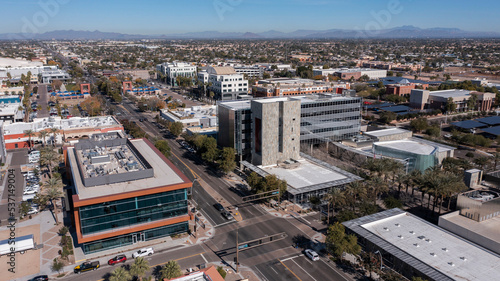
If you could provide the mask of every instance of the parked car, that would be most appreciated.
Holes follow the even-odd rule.
[[[75,267],[74,269],[74,273],[79,274],[79,273],[93,270],[97,270],[100,266],[99,260],[95,262],[85,262],[80,265]]]
[[[315,251],[310,249],[306,249],[304,252],[307,257],[313,261],[317,261],[319,260],[319,256]]]
[[[48,281],[49,279],[47,275],[41,275],[37,276],[33,278],[29,279],[29,281]]]
[[[28,195],[38,193],[38,189],[26,189],[25,191],[24,189],[23,195]]]
[[[31,207],[31,209],[26,213],[29,215],[37,214],[39,212],[38,208]]]
[[[138,252],[133,253],[132,257],[135,259],[135,258],[147,256],[151,256],[154,252],[153,248],[144,248],[137,251]]]
[[[118,255],[108,261],[109,266],[110,265],[113,265],[117,263],[123,262],[124,264],[127,260],[127,259],[125,255]]]

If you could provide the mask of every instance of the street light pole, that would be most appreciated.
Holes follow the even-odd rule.
[[[239,231],[239,227],[237,228],[236,243],[236,273],[240,273],[238,272],[239,264],[239,243],[238,239]]]

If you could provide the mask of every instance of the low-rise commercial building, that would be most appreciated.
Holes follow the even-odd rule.
[[[60,144],[98,133],[113,132],[118,132],[123,131],[123,127],[114,116],[100,116],[98,117],[74,117],[67,119],[62,119],[58,117],[37,118],[30,122],[20,122],[14,123],[10,121],[3,122],[1,128],[3,139],[2,145],[7,149],[25,148],[29,147],[29,136],[25,133],[30,130],[36,134],[30,138],[33,143],[55,143]],[[49,135],[44,139],[37,134],[42,131],[50,131]],[[57,129],[56,133],[51,132],[52,128]]]
[[[451,101],[456,105],[456,111],[480,110],[481,111],[490,111],[494,103],[496,97],[494,93],[486,93],[457,89],[437,91],[419,90],[416,89],[411,91],[410,98],[410,107],[421,110],[426,108],[431,109],[439,109],[445,111],[447,103]],[[474,98],[476,101],[472,108],[469,107],[469,99]]]
[[[368,76],[368,79],[376,80],[378,79],[387,77],[387,70],[374,69],[364,68],[355,68],[351,69],[341,69],[335,72],[336,77],[337,76],[343,80],[348,80],[352,79],[357,80],[363,76]]]
[[[49,84],[56,80],[58,80],[64,82],[71,80],[70,76],[66,71],[58,69],[54,69],[56,70],[50,70],[48,71],[44,70],[40,75],[40,79],[42,83],[47,83]]]
[[[16,95],[12,96],[0,96],[0,120],[2,121],[6,121],[17,122],[22,121],[22,120],[24,116],[24,110],[19,110],[21,106],[22,108],[21,99]]]
[[[500,276],[500,256],[447,231],[424,220],[400,209],[392,209],[342,223],[346,228],[346,232],[355,234],[358,238],[358,242],[364,250],[374,253],[381,265],[389,267],[407,278],[418,277],[429,280],[468,280],[493,280]]]
[[[350,89],[350,84],[348,83],[327,82],[309,79],[293,78],[272,78],[258,81],[256,85],[253,86],[252,90],[254,97],[275,97],[294,96],[311,94],[332,93],[342,94],[345,89]]]
[[[187,232],[190,215],[188,210],[187,191],[191,184],[187,177],[154,147],[152,143],[145,139],[128,140],[115,134],[98,134],[87,140],[81,140],[72,147],[65,147],[66,164],[73,186],[73,192],[71,198],[71,210],[76,231],[76,242],[81,245],[85,254],[92,253],[135,244],[139,247],[142,242]]]
[[[161,110],[160,116],[164,119],[169,122],[179,122],[183,124],[184,128],[196,127],[203,128],[216,127],[218,126],[217,119],[216,106],[194,106],[190,108],[178,108],[174,110],[169,109],[165,109]]]

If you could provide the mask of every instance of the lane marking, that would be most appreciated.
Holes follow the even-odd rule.
[[[299,255],[291,257],[281,260],[283,262],[294,259],[298,257],[300,257],[304,255],[300,254]]]
[[[304,281],[298,277],[290,268],[279,259],[278,260],[279,262],[294,275],[299,281]]]
[[[307,271],[296,262],[293,260],[291,261],[294,263],[301,269],[310,277],[315,281],[316,281],[316,279],[310,275]]]
[[[207,259],[205,258],[203,254],[201,254],[201,256],[205,262],[206,263],[208,263]]]
[[[335,272],[344,279],[344,280],[349,281],[346,277],[344,277],[338,270],[331,266],[329,262],[326,262],[322,259],[320,259],[320,260],[333,270]]]

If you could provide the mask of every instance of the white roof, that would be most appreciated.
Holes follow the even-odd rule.
[[[361,227],[365,229],[412,256],[455,280],[497,280],[500,275],[500,257],[453,235],[432,224],[426,222],[407,213],[403,213],[383,219],[361,225]]]
[[[0,68],[12,68],[31,67],[39,67],[43,66],[43,62],[35,62],[24,60],[8,58],[0,58]]]
[[[410,132],[410,131],[398,128],[390,128],[388,129],[384,129],[375,131],[365,132],[363,134],[375,137],[381,137],[393,135],[398,134],[406,133]]]
[[[430,92],[429,96],[439,97],[442,98],[446,98],[446,99],[451,97],[454,98],[469,96],[471,91],[460,89],[450,89],[452,90],[448,90],[436,91]]]
[[[429,145],[416,142],[407,140],[403,140],[401,141],[394,141],[380,142],[374,143],[375,146],[379,146],[384,147],[395,149],[403,151],[408,151],[416,154],[425,155],[429,155],[433,153],[436,148],[432,146]]]
[[[299,160],[300,165],[298,168],[290,169],[282,168],[277,166],[265,167],[261,167],[261,169],[270,174],[275,174],[279,178],[287,181],[287,184],[294,188],[299,189],[305,187],[340,180],[348,178],[346,176],[306,160]]]

